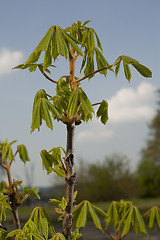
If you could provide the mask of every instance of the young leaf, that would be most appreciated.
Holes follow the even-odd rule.
[[[87,218],[87,203],[85,200],[84,202],[79,215],[76,223],[76,227],[78,228],[85,227],[86,226]]]
[[[101,121],[103,124],[107,124],[106,123],[108,120],[108,102],[107,102],[104,100],[103,100],[100,105],[97,112],[97,117],[101,117]]]
[[[128,65],[124,60],[123,62],[124,70],[126,79],[130,82],[131,76],[131,74],[130,69]]]
[[[102,230],[102,228],[101,223],[99,218],[92,207],[90,203],[88,201],[88,205],[90,213],[95,225],[98,229]]]
[[[107,214],[101,209],[97,207],[91,203],[90,204],[95,211],[102,216],[106,218],[107,218]]]
[[[79,96],[79,92],[80,92],[79,88],[77,89],[71,93],[69,100],[68,109],[70,118],[71,117],[73,117],[77,112],[80,98]]]
[[[152,72],[149,70],[151,69],[149,69],[138,62],[136,62],[132,64],[135,69],[144,77],[151,78],[152,76]]]
[[[29,57],[25,63],[24,66],[27,64],[37,62],[39,58],[42,51],[47,51],[49,45],[53,32],[54,26],[53,26],[51,27],[50,27],[45,35],[36,48]]]
[[[50,173],[52,170],[52,165],[53,163],[51,155],[44,149],[40,152],[40,153],[42,160],[42,166],[44,171],[44,167],[47,171],[47,173]]]
[[[122,238],[126,235],[127,235],[130,230],[132,222],[133,222],[133,219],[134,215],[133,208],[130,208],[129,212],[128,210],[128,215],[125,221],[122,233]]]
[[[26,161],[30,161],[26,147],[22,144],[17,146],[17,151],[18,149],[20,159],[24,162],[25,165]]]
[[[144,236],[147,234],[145,227],[144,221],[138,209],[136,208],[138,207],[134,207],[135,217],[137,220],[137,221],[139,228],[140,233]]]
[[[156,211],[155,207],[152,207],[151,211],[149,215],[149,231],[152,231],[154,227],[155,221]]]
[[[57,167],[56,167],[53,169],[54,171],[59,177],[64,178],[66,177],[66,172],[65,174],[64,170],[60,169]]]
[[[89,119],[92,119],[92,113],[94,113],[94,111],[91,103],[88,98],[86,94],[82,89],[83,88],[79,88],[79,92],[80,100],[81,108],[83,115],[83,120],[87,122]]]
[[[51,46],[51,40],[48,46],[48,48],[45,52],[44,58],[44,62],[43,71],[47,71],[46,70],[52,63],[51,47]]]

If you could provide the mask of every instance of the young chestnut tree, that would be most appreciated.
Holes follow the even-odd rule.
[[[8,182],[4,181],[0,182],[0,192],[2,200],[6,201],[4,205],[3,203],[0,209],[0,222],[2,222],[5,218],[5,207],[11,210],[11,211],[13,215],[14,227],[16,229],[21,229],[19,216],[18,212],[18,208],[23,202],[24,201],[33,194],[35,197],[39,198],[38,191],[38,189],[34,189],[32,188],[28,189],[27,187],[22,187],[21,183],[23,182],[20,180],[16,180],[12,179],[11,170],[12,165],[14,162],[17,155],[18,154],[20,159],[24,164],[28,161],[30,161],[26,147],[22,144],[18,145],[16,150],[14,154],[12,147],[12,145],[17,141],[15,140],[10,143],[8,143],[8,139],[4,142],[0,143],[0,154],[1,158],[0,160],[0,164],[5,171],[6,171]]]
[[[63,234],[67,240],[71,238],[72,225],[73,199],[74,188],[76,175],[74,169],[74,152],[73,148],[75,127],[79,125],[83,122],[87,122],[93,118],[94,114],[100,119],[103,124],[106,124],[108,117],[108,103],[104,100],[100,100],[100,103],[91,103],[86,94],[83,90],[81,85],[82,81],[93,78],[96,74],[100,73],[106,77],[108,71],[112,71],[117,77],[121,63],[123,64],[124,72],[126,78],[130,83],[131,75],[130,66],[133,66],[143,77],[151,77],[152,75],[151,71],[136,60],[130,57],[122,55],[117,58],[114,63],[110,64],[108,62],[104,56],[102,46],[98,36],[94,29],[86,26],[91,21],[87,21],[83,24],[79,21],[64,29],[56,25],[50,27],[45,35],[25,63],[16,67],[16,69],[27,69],[31,72],[39,69],[45,78],[55,85],[56,89],[56,94],[52,96],[42,89],[37,92],[34,99],[32,117],[31,134],[35,129],[39,130],[43,119],[46,123],[47,127],[53,129],[52,119],[59,121],[67,126],[67,138],[66,151],[60,147],[51,149],[50,151],[44,150],[41,151],[42,163],[48,174],[49,174],[53,171],[59,176],[65,178],[66,186],[66,202],[65,211],[63,219]],[[50,74],[49,67],[56,67],[51,62],[58,60],[59,56],[64,57],[69,63],[69,72],[67,76],[62,76],[59,80],[51,78],[48,74]],[[78,66],[81,74],[83,71],[83,77],[76,76],[76,60],[81,57],[82,61],[80,66]],[[44,53],[43,62],[38,61],[43,51]],[[95,114],[94,105],[98,105],[100,106]],[[61,156],[61,151],[63,151],[65,155],[64,160]]]

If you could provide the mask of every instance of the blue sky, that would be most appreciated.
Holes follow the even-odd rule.
[[[29,71],[11,70],[11,68],[25,61],[51,25],[58,25],[63,28],[69,26],[74,22],[80,20],[83,22],[87,20],[92,20],[89,26],[94,28],[100,37],[106,59],[111,65],[118,56],[123,54],[135,58],[152,70],[153,75],[152,79],[146,79],[142,77],[134,70],[132,70],[132,77],[130,85],[125,79],[122,68],[117,78],[110,72],[106,79],[98,73],[90,82],[84,81],[82,86],[93,103],[105,99],[109,102],[109,122],[105,127],[95,119],[90,123],[81,125],[77,128],[75,136],[75,150],[77,165],[80,158],[90,162],[96,162],[103,161],[106,155],[115,153],[127,154],[130,159],[132,168],[134,169],[139,159],[139,152],[145,144],[148,134],[148,125],[155,113],[156,107],[156,99],[155,90],[159,88],[160,72],[159,63],[160,49],[159,45],[160,41],[160,33],[159,29],[160,19],[160,2],[157,0],[152,1],[144,0],[127,1],[129,0],[113,1],[104,0],[96,1],[85,0],[77,1],[73,0],[45,1],[37,0],[19,1],[21,0],[10,1],[6,0],[1,2],[0,17],[0,27],[1,31],[0,46],[0,100],[1,104],[0,123],[0,140],[3,141],[7,138],[11,141],[17,139],[19,144],[22,143],[26,145],[32,162],[27,164],[28,171],[32,173],[33,177],[32,181],[35,186],[45,186],[53,184],[54,180],[53,176],[47,176],[42,170],[39,152],[44,148],[48,150],[55,146],[61,146],[65,147],[66,137],[66,128],[61,124],[54,123],[54,129],[52,132],[43,125],[40,132],[35,132],[30,135],[32,104],[35,93],[41,88],[45,89],[48,93],[53,94],[55,86],[44,78],[39,72],[30,73]],[[13,170],[13,178],[22,178],[26,184],[26,171],[17,157]],[[68,65],[65,61],[61,60],[56,65],[57,67],[53,74],[54,79],[59,79],[59,77],[68,73]]]

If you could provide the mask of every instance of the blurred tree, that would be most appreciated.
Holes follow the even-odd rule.
[[[78,176],[81,180],[81,182],[78,181],[77,186],[79,193],[79,199],[86,198],[92,201],[101,201],[125,198],[129,198],[137,196],[136,185],[136,180],[134,176],[135,175],[130,172],[129,159],[123,155],[114,154],[107,157],[102,163],[94,164],[89,164],[87,168],[83,166],[83,162],[81,163]]]
[[[157,103],[158,106],[156,114],[149,126],[149,137],[146,143],[146,147],[142,150],[141,155],[141,160],[138,166],[138,170],[139,186],[140,196],[145,197],[155,197],[159,195],[160,195],[160,143],[160,89],[158,92],[158,97],[159,99]]]

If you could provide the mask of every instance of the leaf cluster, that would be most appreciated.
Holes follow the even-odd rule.
[[[61,147],[56,147],[58,148],[52,148],[48,153],[44,148],[40,153],[42,160],[42,164],[43,170],[45,169],[47,170],[47,174],[49,174],[53,171],[60,177],[64,177],[66,176],[65,169],[62,159],[61,155],[61,151],[63,151],[64,154],[66,154],[65,150]]]

